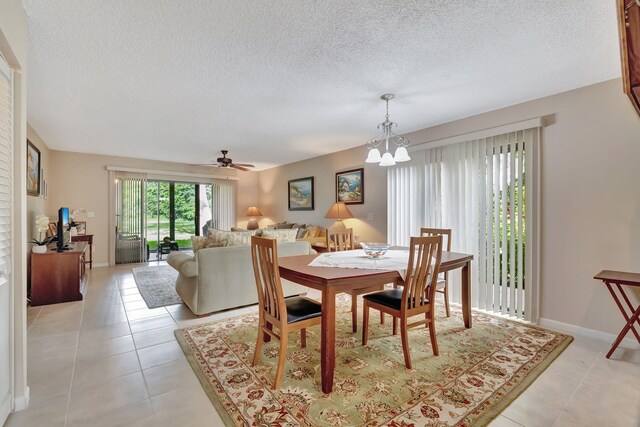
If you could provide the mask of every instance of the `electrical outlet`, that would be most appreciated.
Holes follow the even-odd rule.
[[[95,212],[93,211],[88,211],[87,213],[87,217],[90,218],[94,218],[95,216]]]
[[[366,217],[367,219],[367,221],[373,221],[374,217],[374,216],[373,212],[368,212]]]

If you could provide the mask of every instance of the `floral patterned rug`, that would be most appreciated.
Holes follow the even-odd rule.
[[[337,310],[337,357],[333,393],[325,396],[320,389],[320,329],[316,327],[307,330],[307,348],[300,348],[299,333],[291,336],[281,390],[270,390],[275,372],[279,344],[276,340],[264,345],[260,363],[251,368],[257,333],[257,313],[174,331],[176,336],[206,391],[227,425],[268,426],[485,426],[535,380],[572,341],[572,337],[477,312],[473,312],[473,327],[465,330],[460,310],[453,308],[449,319],[439,310],[436,324],[440,356],[433,356],[427,328],[418,327],[408,332],[414,370],[405,369],[400,337],[391,335],[391,322],[388,316],[385,325],[379,325],[377,310],[371,313],[369,346],[361,346],[361,332],[351,333],[350,296],[340,295]]]

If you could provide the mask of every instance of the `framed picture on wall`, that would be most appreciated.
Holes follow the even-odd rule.
[[[77,234],[80,235],[86,235],[86,222],[84,221],[74,221],[74,222],[76,226]]]
[[[27,194],[34,196],[40,196],[40,171],[41,155],[40,151],[31,141],[27,140]]]
[[[358,169],[355,169],[336,173],[336,202],[342,202],[346,204],[364,204],[364,171],[363,167]]]
[[[307,211],[314,210],[314,177],[308,177],[288,181],[288,207],[289,211]]]

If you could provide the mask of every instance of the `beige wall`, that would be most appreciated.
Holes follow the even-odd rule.
[[[541,317],[616,334],[624,323],[606,289],[591,278],[603,268],[640,272],[640,192],[638,172],[640,161],[640,121],[623,92],[620,79],[591,86],[452,122],[406,135],[416,144],[547,115],[550,123],[542,132],[542,187],[541,220],[542,226]],[[259,199],[262,212],[275,221],[284,220],[329,224],[322,218],[333,198],[333,175],[336,170],[361,166],[366,154],[364,147],[337,153],[260,172],[259,181]],[[350,224],[367,239],[386,240],[386,174],[381,166],[366,167],[365,178],[366,205],[352,210],[361,219],[369,211],[373,211],[375,232],[364,226],[368,223],[361,221]],[[307,213],[287,212],[286,180],[311,175],[316,176],[316,211]]]
[[[250,218],[245,215],[249,206],[258,206],[258,172],[238,172],[239,179],[237,189],[237,226],[245,229]]]
[[[45,235],[39,236],[35,228],[35,217],[40,214],[49,215],[51,221],[56,221],[56,218],[50,216],[51,210],[47,204],[44,194],[44,190],[42,180],[48,181],[51,174],[50,163],[50,150],[44,142],[31,126],[27,125],[27,138],[40,150],[41,164],[41,169],[43,172],[43,176],[41,176],[41,196],[35,196],[27,195],[27,229],[28,241],[34,238],[39,239]]]
[[[290,222],[307,223],[329,227],[335,221],[323,218],[335,200],[335,172],[364,167],[364,205],[348,205],[355,218],[343,221],[346,226],[354,229],[354,234],[359,235],[360,241],[386,241],[386,223],[387,219],[386,202],[386,169],[364,163],[366,153],[359,147],[323,156],[278,167],[259,172],[259,208],[266,217],[260,222],[261,226],[286,220]],[[314,176],[315,211],[288,211],[288,180]]]
[[[109,235],[108,200],[108,172],[105,166],[115,166],[163,171],[168,172],[185,172],[237,176],[236,170],[213,169],[206,167],[194,167],[184,164],[121,157],[86,154],[51,150],[51,166],[49,193],[47,204],[49,210],[48,215],[56,218],[58,208],[62,206],[72,209],[83,208],[95,213],[95,217],[83,219],[87,221],[87,232],[94,235],[94,263],[108,264],[108,239]],[[239,190],[244,188],[244,183],[238,183]],[[243,198],[243,203],[248,202]]]

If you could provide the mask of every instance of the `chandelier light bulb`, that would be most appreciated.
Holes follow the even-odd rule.
[[[372,148],[374,149],[369,150],[368,156],[366,160],[366,163],[379,163],[381,160],[381,156],[380,151],[376,148]]]
[[[383,155],[379,164],[381,166],[392,166],[396,164],[393,157],[390,152],[386,151]]]

